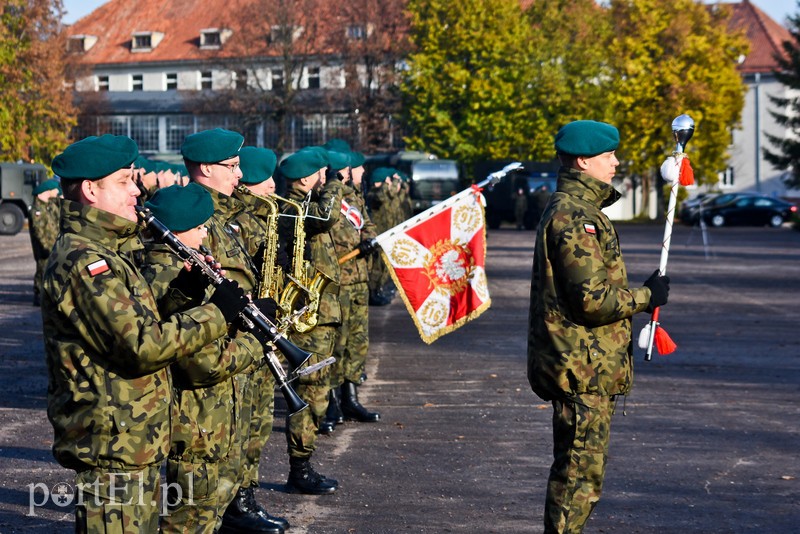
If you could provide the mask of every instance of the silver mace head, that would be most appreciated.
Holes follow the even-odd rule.
[[[695,124],[693,119],[688,114],[682,114],[674,119],[672,122],[672,129],[673,135],[678,146],[678,152],[684,152],[686,145],[693,135]]]

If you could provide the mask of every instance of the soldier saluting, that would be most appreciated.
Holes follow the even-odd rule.
[[[48,416],[54,429],[53,455],[62,466],[76,471],[76,532],[158,532],[159,470],[169,448],[171,387],[167,366],[179,358],[189,356],[227,333],[229,324],[248,303],[242,292],[220,285],[208,303],[168,317],[162,317],[151,289],[132,260],[132,252],[141,251],[135,207],[139,195],[131,165],[139,153],[134,140],[124,136],[104,135],[75,142],[53,160],[53,170],[61,177],[64,194],[60,223],[61,232],[51,254],[43,282],[42,311],[48,379]],[[206,288],[198,272],[183,270],[173,283],[175,292],[190,296],[192,288]]]
[[[556,191],[548,202],[538,228],[533,262],[528,339],[528,378],[534,393],[553,404],[554,459],[548,482],[544,519],[545,533],[580,533],[601,494],[609,441],[610,424],[616,396],[628,394],[632,384],[632,347],[631,316],[667,303],[670,279],[656,271],[641,288],[630,288],[616,230],[601,209],[614,203],[622,196],[610,185],[619,162],[615,154],[619,141],[619,131],[611,125],[593,121],[575,121],[561,128],[555,138],[555,148],[561,163]]]

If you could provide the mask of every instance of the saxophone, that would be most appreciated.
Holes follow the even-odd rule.
[[[262,201],[268,210],[267,223],[268,228],[266,236],[259,287],[258,298],[265,298],[269,296],[277,297],[281,291],[283,279],[280,272],[280,268],[276,263],[278,247],[278,222],[279,208],[276,199],[255,194],[243,185],[238,185],[237,192],[242,195],[250,195]]]
[[[311,280],[306,274],[314,268],[304,259],[305,237],[303,204],[272,194],[274,198],[294,208],[296,213],[294,232],[294,242],[291,274],[287,274],[287,281],[281,293],[278,303],[283,317],[295,316],[291,323],[295,331],[302,333],[309,331],[317,325],[320,300],[321,294],[332,279],[317,269]],[[305,300],[304,312],[298,314],[298,307]]]

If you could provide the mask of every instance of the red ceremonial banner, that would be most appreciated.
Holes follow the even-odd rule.
[[[430,343],[482,314],[491,304],[485,270],[486,246],[485,219],[481,193],[474,190],[466,190],[378,237],[386,262],[400,294],[424,342]]]

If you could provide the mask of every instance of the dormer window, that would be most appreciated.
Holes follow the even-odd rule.
[[[88,35],[73,35],[75,36],[70,36],[67,42],[67,50],[71,53],[84,53],[91,49],[98,40],[98,36]]]
[[[374,26],[371,24],[364,25],[362,24],[352,24],[347,27],[346,31],[346,35],[348,39],[355,40],[364,40],[373,33]]]
[[[141,31],[132,33],[131,48],[131,52],[149,52],[156,48],[163,38],[164,34],[160,32]]]
[[[284,25],[275,25],[270,28],[269,42],[274,44],[281,43],[291,43],[298,39],[302,34],[304,29],[302,26]]]
[[[211,28],[201,30],[200,37],[200,49],[220,49],[231,36],[233,32],[229,29]]]

